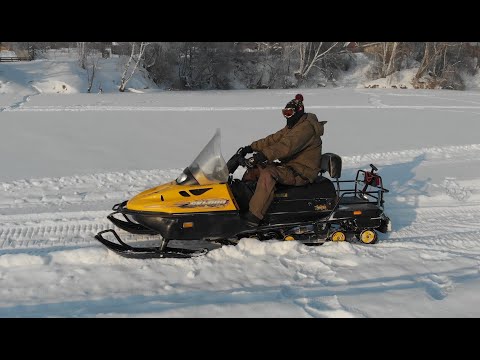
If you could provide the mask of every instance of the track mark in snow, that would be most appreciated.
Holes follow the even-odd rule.
[[[368,99],[368,103],[372,105],[376,108],[379,108],[388,107],[388,105],[383,104],[378,94],[370,93],[365,93],[369,95]]]
[[[0,183],[0,209],[26,208],[50,206],[59,206],[67,204],[80,204],[105,200],[125,200],[143,190],[175,179],[182,169],[170,169],[168,170],[152,170],[132,171],[125,173],[110,173],[65,177],[16,180],[11,182]]]
[[[364,163],[375,162],[379,164],[389,164],[409,161],[421,155],[426,155],[425,161],[448,159],[450,161],[456,161],[460,159],[465,160],[478,160],[480,157],[480,144],[470,144],[467,145],[435,147],[407,150],[378,153],[374,153],[351,156],[342,156],[342,161],[346,167],[357,167],[359,163]]]
[[[5,111],[13,111],[20,110],[24,105],[25,104],[31,100],[31,97],[37,95],[41,94],[41,90],[40,92],[36,87],[32,85],[32,89],[36,92],[34,94],[30,94],[23,96],[22,100],[20,100],[15,103],[11,105],[6,107],[0,108],[0,112]]]
[[[96,233],[111,228],[116,230],[122,239],[136,246],[149,246],[153,244],[157,245],[159,235],[134,235],[117,228],[105,217],[109,212],[99,211],[80,211],[82,212],[58,213],[52,213],[0,216],[0,257],[7,254],[33,254],[56,251],[94,246],[99,249],[105,250],[104,246],[99,243],[94,237]]]
[[[464,201],[468,199],[472,194],[472,191],[464,187],[459,185],[455,180],[455,178],[451,178],[447,177],[441,185],[444,188],[447,195],[459,201]]]
[[[443,300],[449,293],[453,291],[454,287],[453,283],[448,277],[444,276],[440,276],[435,274],[432,274],[427,277],[419,280],[424,283],[426,287],[426,291],[429,296],[436,300]]]
[[[316,299],[302,298],[296,301],[297,305],[302,306],[306,313],[313,317],[318,318],[353,318],[359,316],[349,311],[343,306],[340,303],[337,296],[333,295],[334,296],[322,297]]]
[[[89,212],[81,212],[77,213],[61,214],[55,213],[47,214],[0,216],[2,227],[0,233],[0,237],[1,249],[12,248],[18,248],[35,246],[64,245],[75,245],[94,242],[93,236],[96,232],[104,230],[111,227],[111,223],[106,219],[103,212],[92,212],[90,219],[85,219]]]
[[[172,180],[180,173],[181,169],[170,169],[166,170],[133,171],[122,173],[117,172],[56,178],[46,178],[19,180],[10,182],[0,183],[0,189],[4,189],[3,194],[0,190],[0,208],[29,208],[35,206],[51,206],[67,204],[75,204],[114,199],[127,199],[143,190]],[[382,153],[373,153],[355,156],[346,156],[342,157],[344,168],[357,168],[359,163],[383,165],[401,162],[406,162],[420,155],[426,155],[425,161],[446,160],[450,161],[471,160],[478,160],[480,156],[480,144],[473,144],[469,145],[426,148]],[[472,191],[455,184],[453,179],[447,179],[452,187],[448,188],[447,194],[459,200],[468,198]],[[447,192],[447,182],[443,186]]]
[[[68,106],[35,106],[11,108],[5,108],[4,111],[57,112],[67,112],[94,111],[98,112],[103,111],[134,111],[139,112],[143,111],[156,112],[202,112],[225,111],[277,111],[278,107],[274,106],[254,107],[241,107],[237,106],[227,107],[201,107],[197,106],[187,107],[168,107],[130,106],[74,105]],[[396,109],[429,110],[435,109],[440,110],[480,110],[480,105],[388,105],[384,104],[374,99],[370,98],[369,105],[310,105],[309,109],[315,110],[328,109]]]

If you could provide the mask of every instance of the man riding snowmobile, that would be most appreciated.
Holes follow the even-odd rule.
[[[324,133],[324,125],[326,121],[319,122],[317,116],[312,113],[305,113],[302,94],[297,94],[294,99],[288,102],[282,112],[287,121],[286,126],[273,134],[253,142],[249,145],[239,149],[236,153],[242,156],[256,152],[246,163],[248,168],[241,181],[257,182],[255,191],[249,203],[249,211],[244,215],[247,225],[251,227],[258,226],[265,215],[274,197],[276,183],[287,185],[301,186],[314,182],[320,170],[322,150],[322,142],[321,137]],[[281,162],[273,162],[277,159]]]
[[[371,170],[358,169],[354,179],[340,180],[342,169],[341,157],[332,153],[322,153],[322,139],[325,121],[318,121],[316,115],[304,112],[303,97],[299,94],[281,110],[287,120],[287,126],[279,131],[240,149],[226,163],[221,153],[219,129],[190,165],[185,168],[175,180],[144,190],[130,199],[114,205],[108,219],[118,228],[130,234],[155,235],[159,246],[133,246],[122,239],[115,229],[105,229],[96,234],[95,238],[109,249],[122,256],[132,258],[186,258],[205,254],[209,250],[167,246],[170,241],[206,241],[223,245],[235,245],[243,238],[247,237],[262,240],[280,239],[286,241],[298,241],[307,245],[320,245],[327,241],[359,241],[365,244],[375,244],[378,238],[377,232],[385,233],[391,230],[391,221],[384,211],[384,194],[388,192],[376,167],[370,163]],[[248,168],[241,181],[233,176],[239,166]],[[256,151],[252,157],[245,156]]]

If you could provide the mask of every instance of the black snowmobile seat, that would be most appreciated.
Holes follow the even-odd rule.
[[[302,186],[297,186],[277,184],[276,194],[283,193],[287,193],[286,197],[293,198],[307,198],[311,197],[324,198],[334,198],[337,196],[335,188],[331,181],[323,176],[324,172],[328,172],[331,178],[337,179],[341,177],[342,163],[341,157],[333,153],[322,154],[320,171],[313,183]]]
[[[337,192],[333,183],[331,180],[322,175],[327,171],[332,179],[337,179],[341,177],[342,163],[341,157],[333,153],[324,153],[321,158],[321,167],[318,175],[314,182],[303,186],[284,185],[277,183],[276,185],[275,198],[277,202],[282,199],[295,200],[304,200],[316,198],[319,199],[333,199],[337,197]],[[248,204],[255,191],[256,186],[256,182],[245,182],[235,179],[231,184],[231,188],[239,206],[242,211],[248,210]]]

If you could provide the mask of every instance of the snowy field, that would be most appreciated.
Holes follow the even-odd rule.
[[[298,92],[293,90],[273,90],[81,94],[53,94],[37,91],[0,93],[0,317],[480,317],[480,144],[480,92],[431,91],[425,90],[327,88],[302,91],[306,110],[328,121],[323,139],[323,151],[337,153],[343,160],[342,179],[352,179],[357,169],[368,169],[371,162],[377,166],[390,193],[386,197],[386,212],[393,221],[393,232],[381,235],[378,244],[328,243],[318,247],[308,247],[294,242],[243,240],[236,246],[224,246],[198,258],[141,260],[126,259],[110,252],[93,238],[97,232],[114,226],[106,219],[112,205],[127,199],[145,189],[173,179],[188,165],[213,135],[217,127],[221,130],[223,155],[227,161],[237,148],[269,134],[285,126],[280,110]],[[133,237],[118,229],[124,239],[133,241]]]

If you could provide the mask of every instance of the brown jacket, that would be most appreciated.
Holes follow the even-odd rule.
[[[281,161],[283,165],[290,167],[313,182],[320,170],[322,143],[321,137],[324,133],[324,125],[326,121],[319,122],[317,116],[311,113],[305,113],[295,125],[290,129],[286,126],[277,132],[262,139],[253,142],[251,146],[254,151],[261,151],[267,158],[270,162],[277,159]]]

